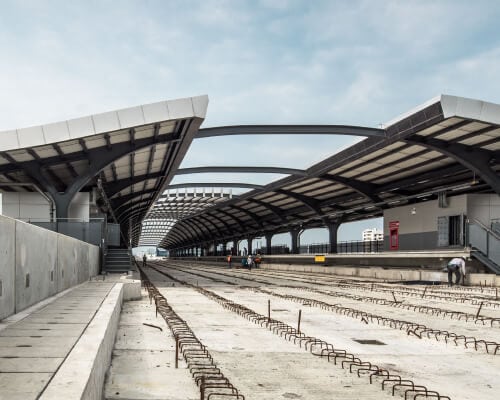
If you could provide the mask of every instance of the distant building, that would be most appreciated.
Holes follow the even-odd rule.
[[[161,248],[157,248],[156,251],[156,256],[159,257],[167,257],[168,255],[168,251],[164,249]]]
[[[381,241],[384,239],[384,235],[383,231],[379,230],[376,228],[371,228],[363,230],[362,235],[362,239],[364,242],[367,241]]]

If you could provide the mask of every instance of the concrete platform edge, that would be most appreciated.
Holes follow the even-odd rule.
[[[118,326],[123,298],[124,284],[116,283],[107,296],[93,319],[79,340],[41,396],[40,400],[71,399],[85,399],[94,400],[102,399],[102,391],[106,373],[110,364],[111,356]]]
[[[348,267],[330,267],[302,265],[268,264],[262,264],[260,268],[272,270],[322,273],[343,276],[363,278],[378,279],[390,281],[396,281],[400,280],[409,281],[433,281],[446,283],[448,278],[446,272],[405,269],[386,269],[375,267],[370,268]],[[465,285],[479,285],[500,287],[500,275],[478,273],[469,273],[466,278]]]

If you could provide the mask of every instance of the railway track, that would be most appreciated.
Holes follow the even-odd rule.
[[[264,290],[254,287],[249,287],[248,289],[300,303],[314,306],[343,315],[358,319],[367,324],[373,323],[404,331],[410,336],[421,339],[423,338],[434,339],[439,342],[448,343],[453,343],[457,346],[461,344],[465,347],[495,355],[500,354],[500,343],[492,339],[480,338],[470,335],[454,332],[448,329],[444,329],[428,326],[420,322],[381,315],[354,308],[319,300],[309,297],[298,296],[290,294],[281,294],[272,290]],[[434,307],[419,306],[400,302],[370,297],[320,290],[309,287],[301,287],[285,285],[281,285],[274,283],[274,285],[286,289],[300,290],[332,296],[346,298],[350,300],[369,302],[381,305],[403,308],[412,311],[425,312],[430,313],[434,316],[455,318],[466,322],[471,321],[483,323],[496,320],[466,313],[447,310]],[[194,272],[182,265],[169,263],[169,268],[173,268],[195,276],[206,278],[216,282],[233,285],[238,285],[230,280],[227,272],[202,271],[198,269]],[[238,278],[258,283],[270,284],[267,281],[253,277]],[[209,274],[217,274],[224,278],[215,278]],[[162,268],[161,264],[157,266]]]
[[[431,399],[446,400],[451,398],[434,390],[430,389],[387,368],[382,367],[372,362],[362,359],[351,352],[321,338],[309,335],[285,322],[259,313],[244,305],[229,299],[200,285],[193,284],[193,279],[184,279],[178,276],[179,273],[193,276],[224,284],[230,284],[235,287],[238,285],[233,282],[229,282],[225,279],[211,277],[198,273],[191,273],[178,267],[173,271],[167,272],[164,266],[148,263],[148,267],[166,277],[171,281],[189,288],[216,302],[225,308],[270,331],[280,337],[293,343],[316,357],[323,359],[362,379],[366,379],[369,384],[378,385],[379,389],[392,396],[398,395],[406,399],[419,399],[426,398]]]

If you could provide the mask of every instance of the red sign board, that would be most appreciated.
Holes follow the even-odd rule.
[[[390,221],[389,224],[389,228],[390,248],[392,250],[398,250],[399,248],[399,221]]]

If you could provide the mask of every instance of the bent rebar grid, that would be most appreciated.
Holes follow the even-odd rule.
[[[336,360],[341,359],[340,364],[343,370],[348,368],[350,373],[356,373],[359,378],[362,372],[364,376],[368,376],[371,385],[376,378],[380,381],[382,390],[390,389],[394,396],[398,387],[410,387],[403,393],[406,400],[408,397],[408,393],[413,393],[414,400],[419,396],[425,396],[425,398],[435,398],[439,400],[451,400],[451,398],[428,389],[424,386],[415,384],[412,380],[404,379],[400,376],[367,361],[363,361],[359,358],[343,349],[337,349],[331,344],[321,339],[310,336],[283,322],[260,314],[242,305],[227,299],[213,292],[199,286],[195,286],[178,279],[154,266],[150,267],[168,278],[183,284],[193,289],[218,303],[223,307],[234,312],[239,315],[254,323],[265,327],[276,334],[295,344],[304,345],[304,349],[315,355],[328,360],[333,359],[335,365],[339,365]]]
[[[194,333],[183,319],[178,316],[168,303],[166,299],[149,279],[141,267],[136,263],[140,273],[142,286],[146,288],[151,302],[154,300],[157,314],[159,312],[167,324],[176,340],[177,348],[181,353],[195,382],[200,389],[200,399],[205,400],[223,398],[233,398],[237,400],[245,400],[245,397],[233,386],[216,365],[212,357],[205,346],[201,343]]]

